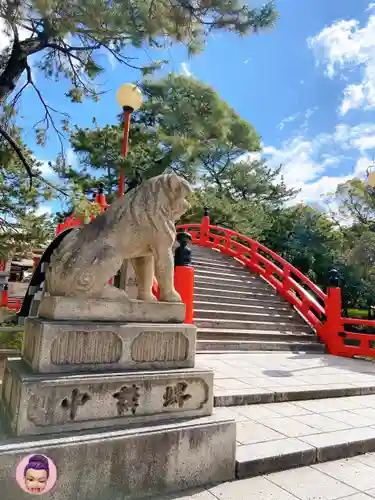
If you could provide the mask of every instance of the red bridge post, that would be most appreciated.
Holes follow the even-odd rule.
[[[8,305],[8,284],[6,283],[3,288],[1,296],[1,307],[7,307]]]
[[[192,324],[194,319],[194,269],[191,265],[191,251],[187,244],[192,240],[191,234],[185,232],[177,233],[177,241],[179,244],[175,251],[175,263],[174,284],[176,291],[180,294],[182,301],[186,305],[185,319],[183,323]]]
[[[334,355],[339,355],[339,348],[340,344],[339,339],[339,334],[342,328],[342,322],[341,318],[342,314],[342,300],[340,284],[340,277],[338,271],[335,269],[330,269],[327,290],[327,295],[325,301],[325,308],[326,320],[322,329],[323,335],[322,340],[326,343],[328,352]]]
[[[201,222],[200,235],[200,241],[203,242],[207,242],[208,240],[209,229],[210,223],[210,218],[208,208],[206,205],[204,208],[204,215]]]

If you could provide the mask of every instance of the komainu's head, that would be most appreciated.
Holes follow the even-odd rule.
[[[163,213],[168,213],[169,217],[174,221],[176,221],[191,207],[185,198],[192,192],[192,189],[187,181],[173,173],[174,174],[164,174],[153,178],[146,182],[151,183],[151,190],[157,204]]]

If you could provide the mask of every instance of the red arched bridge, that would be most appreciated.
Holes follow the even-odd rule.
[[[356,356],[375,356],[375,334],[350,332],[351,327],[375,327],[375,321],[367,320],[346,318],[342,317],[342,308],[341,291],[339,287],[331,287],[327,289],[326,293],[301,272],[273,251],[254,240],[234,231],[210,224],[210,219],[207,214],[199,224],[191,224],[177,225],[177,231],[190,233],[193,245],[213,249],[241,264],[242,268],[246,268],[252,273],[259,276],[296,310],[305,323],[313,329],[321,342],[325,344],[327,350],[330,354],[349,357]],[[57,227],[56,235],[62,235],[66,230],[82,225],[82,221],[72,216]],[[21,306],[21,302],[13,305],[10,297],[9,306],[18,310]],[[240,301],[241,291],[238,298]],[[272,310],[272,306],[267,309]]]

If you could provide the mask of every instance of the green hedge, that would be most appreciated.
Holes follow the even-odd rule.
[[[348,309],[348,313],[350,318],[366,319],[367,321],[368,317],[368,311],[365,309]]]
[[[2,331],[0,325],[0,349],[14,349],[21,350],[24,332],[22,328],[17,332],[12,332]]]

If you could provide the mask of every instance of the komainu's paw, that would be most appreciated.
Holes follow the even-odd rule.
[[[180,295],[175,291],[172,291],[165,294],[161,293],[160,297],[160,301],[165,302],[182,302]]]
[[[137,297],[137,300],[142,301],[149,302],[153,302],[157,301],[157,298],[151,293],[139,293]]]

